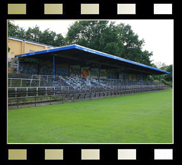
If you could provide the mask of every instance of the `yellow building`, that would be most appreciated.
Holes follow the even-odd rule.
[[[55,47],[48,45],[44,44],[31,41],[29,41],[25,40],[12,37],[8,37],[8,46],[10,49],[10,51],[8,53],[8,73],[11,73],[12,71],[12,65],[14,58],[15,55],[19,55],[20,54],[32,52],[42,50],[48,49],[55,48]]]

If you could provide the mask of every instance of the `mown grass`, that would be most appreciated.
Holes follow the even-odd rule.
[[[108,98],[62,104],[51,105],[39,107],[27,108],[12,110],[8,110],[8,143],[172,143],[172,90],[168,90],[164,91],[161,91],[149,93],[145,93]]]

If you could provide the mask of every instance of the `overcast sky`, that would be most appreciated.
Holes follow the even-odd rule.
[[[173,47],[174,49],[173,43],[174,45],[173,38],[174,40],[173,33],[173,20],[139,20],[141,19],[133,20],[123,20],[119,19],[115,20],[111,20],[116,22],[116,24],[123,23],[131,25],[132,29],[139,37],[139,39],[144,39],[145,41],[145,45],[143,46],[143,50],[153,51],[153,56],[151,57],[151,61],[152,59],[154,63],[160,62],[164,63],[168,65],[173,64]],[[39,26],[40,30],[43,31],[48,28],[53,31],[57,32],[55,33],[61,33],[64,37],[66,34],[69,26],[74,23],[75,20],[14,20],[15,25],[18,25],[26,30],[30,27],[35,27],[35,25]]]

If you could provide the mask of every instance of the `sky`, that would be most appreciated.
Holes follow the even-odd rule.
[[[152,59],[154,64],[164,63],[167,65],[173,64],[174,50],[174,29],[173,31],[174,25],[174,21],[170,19],[151,19],[153,20],[147,19],[132,19],[127,19],[129,20],[123,19],[124,20],[118,19],[114,19],[116,20],[108,20],[110,21],[114,21],[116,25],[120,23],[129,24],[134,32],[134,33],[138,34],[139,38],[140,39],[144,39],[145,43],[143,47],[143,50],[148,50],[149,52],[153,51],[153,56],[150,58]],[[29,26],[30,27],[35,27],[35,25],[39,26],[40,30],[43,31],[48,28],[51,30],[56,32],[57,34],[60,33],[65,37],[68,30],[69,26],[75,22],[77,20],[13,20],[15,25],[17,25],[27,30]]]

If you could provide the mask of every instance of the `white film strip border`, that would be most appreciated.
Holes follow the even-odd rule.
[[[81,149],[80,154],[80,160],[101,160],[100,155],[100,151],[103,151],[100,149]],[[44,160],[64,160],[64,149],[45,149],[44,152]],[[137,160],[137,149],[118,149],[117,152],[117,160]],[[173,149],[154,149],[154,154],[153,156],[154,160],[173,160]],[[8,160],[27,160],[28,155],[27,154],[27,149],[9,149],[8,152]],[[30,157],[29,157],[30,159],[32,158]],[[67,154],[69,154],[68,152]],[[106,157],[105,159],[107,159]]]
[[[87,4],[81,3],[80,6],[80,15],[99,15],[100,13],[100,4],[98,3]],[[137,4],[133,3],[127,4],[122,3],[118,3],[117,6],[117,14],[120,15],[133,15],[137,14],[136,7]],[[62,15],[64,14],[63,10],[64,4],[62,3],[58,3],[60,4],[44,4],[44,15],[53,15],[51,14],[58,15]],[[172,3],[170,4],[153,4],[153,14],[156,15],[171,15],[173,14],[172,7]],[[16,4],[8,4],[8,15],[16,15],[14,14],[22,15],[26,15],[27,13],[27,4],[23,3],[22,4],[18,3]]]

